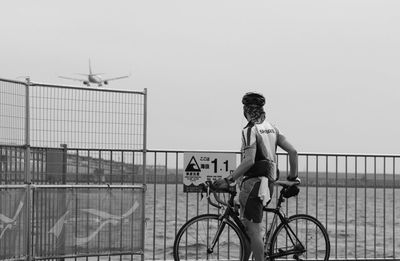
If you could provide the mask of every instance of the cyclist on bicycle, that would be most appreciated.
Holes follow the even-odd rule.
[[[261,199],[266,195],[259,195],[259,192],[269,192],[266,198],[269,199],[272,195],[273,187],[273,183],[277,178],[276,155],[277,145],[289,154],[290,172],[288,176],[288,180],[295,180],[297,177],[297,151],[286,138],[277,128],[267,121],[263,107],[265,103],[265,99],[263,95],[258,93],[249,92],[244,95],[242,99],[244,116],[249,122],[242,131],[242,147],[243,159],[238,167],[228,178],[217,180],[214,185],[218,187],[222,187],[228,185],[236,180],[241,179],[239,199],[241,212],[241,217],[251,241],[251,250],[256,261],[263,261],[264,254],[261,223],[263,216],[263,207],[267,202]]]

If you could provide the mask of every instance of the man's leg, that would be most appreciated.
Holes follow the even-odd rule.
[[[260,183],[260,178],[251,178],[242,183],[241,190],[239,196],[240,205],[241,209],[240,213],[242,221],[246,228],[246,231],[250,239],[250,247],[253,253],[254,259],[257,261],[263,261],[264,257],[264,253],[262,235],[262,225],[261,225],[263,214],[263,208],[261,200],[258,196],[258,192]],[[245,253],[249,255],[249,253]],[[248,257],[246,254],[246,258]]]
[[[244,223],[246,227],[247,233],[249,237],[251,242],[250,241],[251,250],[252,250],[255,261],[263,261],[264,259],[264,251],[262,235],[262,228],[261,223],[255,223],[246,219],[244,219]]]

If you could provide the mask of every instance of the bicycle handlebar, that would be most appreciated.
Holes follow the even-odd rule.
[[[236,191],[229,187],[226,189],[216,188],[211,181],[207,181],[199,186],[203,187],[202,188],[201,191],[206,193],[207,195],[207,199],[209,204],[219,209],[223,206],[228,206],[228,204],[233,205],[233,198],[237,193]],[[290,187],[294,185],[298,185],[302,182],[299,178],[295,178],[297,179],[293,181],[283,180],[278,180],[273,182],[273,184],[282,186],[283,187]],[[231,197],[228,201],[228,203],[221,200],[219,193],[229,193]],[[217,203],[213,202],[210,196],[210,194],[212,194]],[[216,204],[219,203],[220,205]]]
[[[216,188],[211,181],[207,181],[199,186],[203,187],[201,191],[206,193],[207,195],[207,199],[209,204],[219,209],[223,206],[220,205],[228,206],[227,205],[229,204],[220,199],[219,193],[229,193],[231,196],[232,199],[236,194],[236,190],[226,189]],[[213,202],[210,196],[212,194],[217,203]],[[221,204],[221,205],[216,204],[218,203]]]

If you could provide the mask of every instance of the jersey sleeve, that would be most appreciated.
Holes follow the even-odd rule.
[[[275,130],[277,136],[282,135],[283,135],[283,134],[279,128],[275,125],[272,125]]]

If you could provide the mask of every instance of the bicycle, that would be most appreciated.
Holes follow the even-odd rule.
[[[234,200],[237,193],[236,190],[232,189],[222,191],[214,189],[211,183],[203,185],[204,190],[207,194],[207,199],[209,204],[219,209],[224,206],[225,210],[220,215],[214,214],[203,214],[195,217],[186,222],[180,229],[175,238],[173,249],[173,256],[176,261],[185,260],[237,260],[244,261],[248,259],[249,255],[249,240],[244,226],[240,220],[239,216],[238,207]],[[285,257],[287,259],[292,258],[295,260],[328,260],[330,255],[330,243],[328,234],[324,226],[314,217],[304,214],[296,214],[287,218],[281,209],[283,203],[291,186],[298,185],[300,182],[292,181],[276,181],[275,184],[282,186],[275,208],[264,207],[264,212],[273,214],[272,221],[265,233],[264,238],[264,260],[274,260]],[[228,193],[229,199],[226,203],[219,197],[219,192]],[[211,193],[214,198],[217,203],[213,202],[211,198]]]

